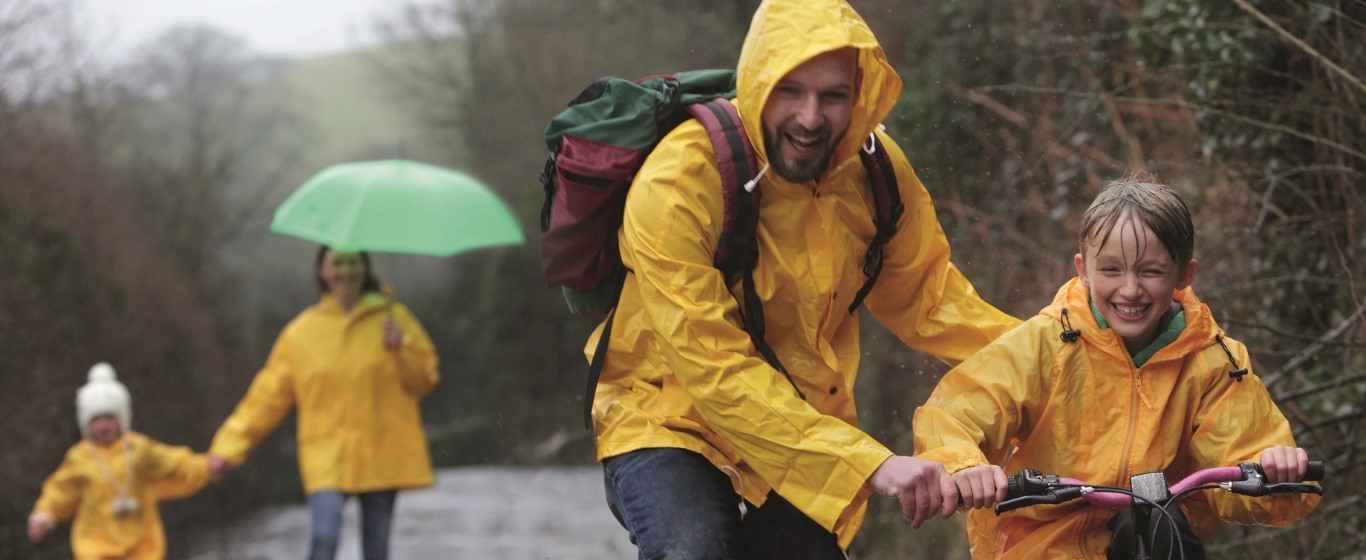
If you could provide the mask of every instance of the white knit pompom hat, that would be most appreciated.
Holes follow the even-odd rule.
[[[89,423],[93,418],[102,414],[111,414],[115,416],[122,432],[126,433],[131,428],[131,398],[125,386],[118,381],[113,367],[106,363],[98,363],[89,370],[88,382],[78,390],[76,399],[77,417],[82,436],[88,439]]]

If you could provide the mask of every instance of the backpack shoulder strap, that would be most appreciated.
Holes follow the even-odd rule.
[[[756,234],[759,215],[760,192],[744,190],[743,186],[757,171],[757,156],[744,131],[742,122],[733,104],[725,98],[717,98],[705,102],[689,105],[687,109],[704,127],[708,134],[715,154],[722,182],[723,208],[722,230],[714,260],[715,266],[721,270],[729,283],[745,270],[752,268],[757,262],[757,245]]]
[[[763,319],[757,296],[753,295],[752,278],[749,273],[757,262],[757,244],[756,233],[758,221],[759,193],[746,191],[743,186],[753,175],[757,166],[757,157],[745,134],[738,112],[728,98],[718,97],[707,101],[686,105],[687,113],[698,120],[707,132],[717,160],[722,183],[723,203],[722,231],[714,263],[730,283],[740,273],[750,277],[746,284],[745,308],[759,311],[747,313],[745,318],[746,328],[765,357],[773,356],[769,363],[777,364],[776,356],[763,341]],[[607,351],[616,312],[614,308],[607,319],[605,327],[590,365],[585,394],[584,422],[591,430],[591,414],[593,397]],[[759,320],[757,339],[750,324],[753,317]],[[622,286],[617,284],[617,298]]]
[[[742,122],[733,104],[724,97],[687,106],[688,111],[701,122],[709,136],[717,161],[722,183],[723,205],[722,231],[718,241],[714,264],[722,273],[728,285],[739,279],[743,289],[741,314],[745,329],[757,350],[771,366],[783,373],[801,399],[805,396],[765,339],[766,326],[761,301],[754,286],[753,270],[757,264],[758,249],[757,236],[761,192],[750,183],[758,168],[757,156],[745,133]]]
[[[876,233],[866,252],[863,269],[867,279],[855,296],[847,311],[851,314],[858,308],[873,286],[882,268],[883,260],[882,248],[897,232],[897,224],[904,210],[894,168],[885,147],[874,132],[870,136],[858,153],[865,167],[874,200]]]

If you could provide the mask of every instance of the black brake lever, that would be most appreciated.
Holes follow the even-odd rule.
[[[1081,487],[1071,486],[1067,486],[1054,489],[1044,494],[1023,496],[1003,501],[997,504],[994,508],[995,513],[999,516],[1000,514],[1024,507],[1040,505],[1060,504],[1081,497],[1083,493]]]
[[[994,511],[998,516],[1007,512],[1024,507],[1043,504],[1054,504],[1059,503],[1056,495],[1049,494],[1043,495],[1029,495],[1003,501],[999,503],[994,507]]]
[[[1263,494],[1291,493],[1307,493],[1319,495],[1323,495],[1323,490],[1321,486],[1315,484],[1299,483],[1279,483],[1264,486],[1263,490]]]
[[[1260,465],[1255,463],[1244,463],[1240,465],[1244,475],[1244,480],[1220,484],[1226,489],[1237,494],[1254,497],[1280,493],[1309,493],[1323,495],[1322,487],[1314,484],[1300,483],[1288,483],[1266,484],[1264,471]],[[1306,480],[1316,480],[1324,477],[1324,468],[1321,462],[1310,462]]]

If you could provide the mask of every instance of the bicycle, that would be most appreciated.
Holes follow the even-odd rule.
[[[1324,494],[1321,485],[1301,482],[1268,484],[1260,463],[1246,462],[1236,467],[1219,467],[1200,470],[1169,487],[1162,472],[1141,473],[1131,476],[1131,489],[1088,484],[1079,480],[1044,474],[1034,469],[1025,469],[1007,477],[1007,497],[993,508],[997,515],[1024,507],[1046,504],[1059,504],[1080,498],[1095,504],[1116,508],[1133,508],[1134,520],[1133,526],[1134,558],[1138,560],[1151,560],[1152,543],[1157,539],[1157,527],[1144,539],[1141,528],[1149,525],[1149,515],[1154,511],[1164,516],[1171,534],[1176,534],[1176,521],[1169,510],[1184,496],[1193,492],[1218,488],[1241,495],[1257,497],[1281,493],[1301,493]],[[1305,481],[1321,481],[1325,475],[1324,464],[1318,461],[1310,461],[1304,477]],[[1183,559],[1186,551],[1179,545],[1180,539],[1174,537],[1175,548]]]

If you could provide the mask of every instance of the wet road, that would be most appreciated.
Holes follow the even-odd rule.
[[[535,559],[570,560],[635,559],[635,550],[605,505],[599,465],[576,467],[475,467],[440,470],[433,488],[399,493],[390,552],[393,560]],[[193,555],[191,560],[292,560],[306,557],[308,522],[306,505],[300,505],[267,510],[205,539],[207,548]],[[346,504],[339,560],[359,559],[358,508],[353,499]]]

